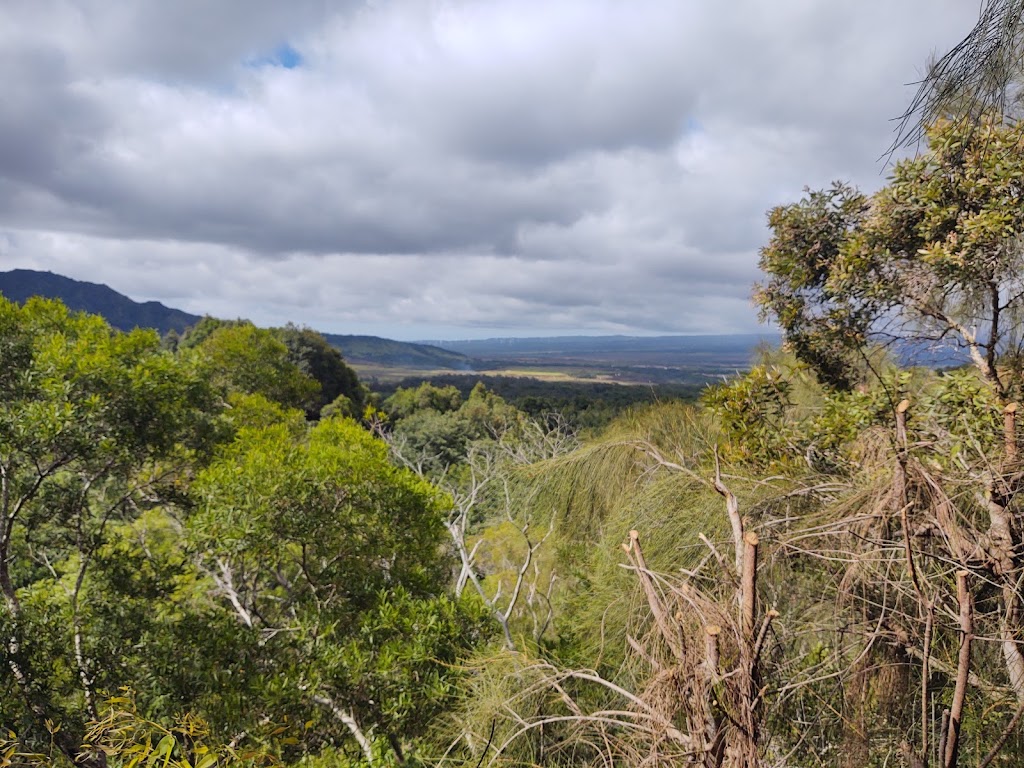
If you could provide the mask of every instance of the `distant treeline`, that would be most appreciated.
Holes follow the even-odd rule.
[[[603,427],[620,413],[635,406],[674,400],[695,401],[702,390],[703,386],[680,384],[647,386],[604,383],[567,382],[508,376],[487,376],[479,377],[453,374],[427,377],[409,377],[398,382],[369,382],[370,388],[386,398],[400,388],[414,388],[427,381],[438,387],[453,386],[466,398],[477,383],[482,381],[487,388],[517,408],[534,417],[544,417],[558,413],[572,426],[581,430]]]

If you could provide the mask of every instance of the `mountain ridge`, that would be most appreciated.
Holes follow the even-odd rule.
[[[173,330],[179,333],[199,321],[202,317],[169,307],[157,301],[137,302],[104,284],[78,280],[51,272],[22,269],[16,269],[0,273],[0,293],[10,300],[21,303],[34,296],[59,299],[71,309],[102,315],[111,326],[123,331],[129,331],[136,327],[153,328],[163,335]]]
[[[136,327],[156,329],[162,336],[173,330],[179,334],[203,318],[168,306],[156,301],[138,302],[104,284],[78,280],[47,271],[16,269],[0,273],[0,294],[10,300],[21,303],[34,296],[59,299],[71,309],[101,315],[112,327],[128,332]],[[471,370],[474,364],[469,358],[456,352],[423,344],[404,342],[374,336],[321,333],[329,343],[338,348],[349,363],[403,367],[438,368],[448,370]]]

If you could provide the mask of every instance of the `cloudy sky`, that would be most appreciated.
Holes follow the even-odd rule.
[[[973,0],[113,0],[2,0],[0,9],[0,269],[33,268],[109,285],[133,298],[270,326],[290,321],[337,333],[371,333],[405,339],[596,333],[729,333],[758,327],[749,299],[768,209],[839,178],[873,189],[885,182],[883,155],[930,53],[946,51],[969,31],[979,9]]]

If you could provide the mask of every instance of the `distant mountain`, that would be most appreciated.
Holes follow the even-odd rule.
[[[0,294],[10,300],[20,303],[33,296],[61,299],[70,309],[101,315],[111,326],[126,331],[137,327],[157,329],[163,335],[173,329],[179,333],[199,321],[201,317],[168,307],[158,302],[137,302],[104,285],[76,280],[49,272],[17,269],[0,273]],[[374,365],[420,369],[472,370],[474,363],[462,354],[427,345],[401,342],[378,337],[323,334],[329,343],[339,348],[348,361],[357,365]]]
[[[685,370],[696,370],[703,375],[746,369],[761,345],[778,346],[783,342],[780,333],[767,333],[742,334],[640,337],[622,336],[575,336],[520,338],[494,338],[479,340],[448,340],[429,342],[439,347],[472,357],[480,370],[507,364],[554,365],[570,366],[588,363],[641,369],[645,367],[662,367],[678,372],[683,379]],[[903,365],[936,368],[958,367],[970,362],[966,350],[950,341],[881,340],[877,343],[887,346],[890,354]]]
[[[75,280],[49,272],[17,269],[0,273],[0,293],[8,299],[20,303],[34,296],[61,299],[70,309],[102,315],[112,327],[127,331],[137,327],[157,329],[163,335],[172,329],[179,332],[201,320],[199,316],[168,307],[156,301],[138,303],[105,285]]]
[[[474,369],[474,361],[465,355],[427,344],[403,342],[372,336],[328,334],[323,334],[329,343],[341,350],[346,360],[356,364],[372,364],[415,369],[440,369],[460,371],[470,371]]]
[[[448,340],[424,342],[449,350],[474,357],[501,359],[510,358],[583,355],[587,357],[606,354],[612,355],[645,353],[650,354],[691,355],[712,354],[718,356],[725,354],[748,355],[760,344],[779,345],[782,337],[776,333],[760,333],[756,334],[684,335],[641,337],[617,335],[607,336],[570,336],[523,338],[494,338],[479,340]]]

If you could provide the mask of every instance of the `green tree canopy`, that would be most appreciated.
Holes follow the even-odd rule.
[[[479,441],[491,441],[514,434],[526,424],[526,415],[488,389],[482,382],[478,382],[464,401],[455,386],[438,387],[425,382],[416,388],[401,388],[385,401],[384,407],[395,421],[393,435],[396,441],[402,445],[402,454],[409,460],[431,473],[443,472],[464,460],[471,446]]]
[[[444,595],[451,564],[443,549],[445,499],[425,481],[388,463],[387,447],[349,419],[333,418],[321,422],[298,440],[284,424],[240,431],[237,440],[196,480],[202,508],[190,523],[193,539],[226,605],[232,608],[242,630],[259,633],[263,655],[261,665],[283,707],[322,723],[322,730],[353,741],[365,750],[378,735],[400,755],[451,693],[452,663],[479,637],[479,621]]]
[[[210,358],[215,380],[229,389],[250,394],[261,394],[285,406],[305,409],[308,418],[316,420],[327,405],[334,405],[333,412],[360,418],[366,405],[367,391],[339,351],[318,332],[290,324],[282,328],[259,329],[246,320],[225,321],[207,316],[188,330],[179,341],[164,339],[172,348],[183,350],[198,349]],[[319,385],[318,391],[310,384],[309,379]],[[284,344],[284,354],[278,345],[274,341]]]
[[[86,632],[90,579],[120,523],[134,519],[162,499],[178,495],[179,469],[207,450],[213,402],[208,387],[195,369],[162,350],[156,333],[138,330],[126,334],[114,331],[99,317],[71,313],[59,302],[33,299],[20,306],[0,298],[0,571],[2,659],[9,672],[0,709],[5,723],[22,725],[27,734],[45,735],[47,721],[62,723],[53,741],[69,759],[78,755],[82,719],[95,713],[96,680],[107,666],[109,643]]]
[[[340,351],[329,344],[321,334],[311,329],[289,325],[283,328],[273,329],[273,333],[286,345],[289,358],[301,372],[319,383],[320,393],[313,403],[307,407],[307,414],[312,418],[317,418],[325,406],[344,398],[349,411],[346,415],[361,419],[366,402],[366,392],[354,370],[347,365]]]
[[[264,738],[266,719],[299,725],[279,739],[289,761],[331,750],[378,759],[385,751],[403,758],[453,696],[459,661],[484,635],[487,624],[470,601],[453,600],[447,593],[452,571],[443,523],[449,500],[423,480],[388,463],[387,447],[350,419],[330,418],[311,428],[296,405],[316,384],[288,359],[287,346],[272,333],[245,323],[217,324],[196,347],[171,353],[152,332],[116,333],[99,318],[69,313],[60,303],[34,300],[22,307],[0,299],[0,657],[10,674],[0,677],[0,722],[30,748],[56,747],[67,759],[99,768],[103,755],[83,747],[88,722],[102,718],[104,693],[133,687],[140,716],[169,724],[182,713],[203,718],[222,743]],[[341,360],[305,332],[297,332],[298,347],[324,352],[328,371]]]
[[[761,265],[768,277],[755,294],[764,314],[778,321],[795,353],[829,384],[848,388],[855,379],[857,362],[869,340],[953,341],[968,352],[974,364],[1004,398],[1010,396],[1010,383],[1000,372],[1000,363],[1019,357],[1021,312],[1024,302],[1021,238],[1024,234],[1024,126],[1008,127],[993,117],[974,130],[943,120],[928,129],[929,152],[897,164],[889,184],[870,199],[841,184],[824,191],[811,193],[800,202],[772,210],[768,216],[773,238],[761,252]]]
[[[441,414],[456,410],[462,405],[462,397],[458,389],[454,385],[438,386],[426,381],[415,387],[400,387],[389,397],[385,400],[383,407],[392,419],[399,420],[410,416],[418,411],[431,410]]]
[[[223,391],[247,394],[260,394],[286,407],[305,409],[312,408],[322,395],[320,385],[314,378],[301,370],[292,360],[287,345],[272,331],[258,328],[248,322],[223,324],[208,334],[196,348],[205,360],[209,378],[212,384]]]

